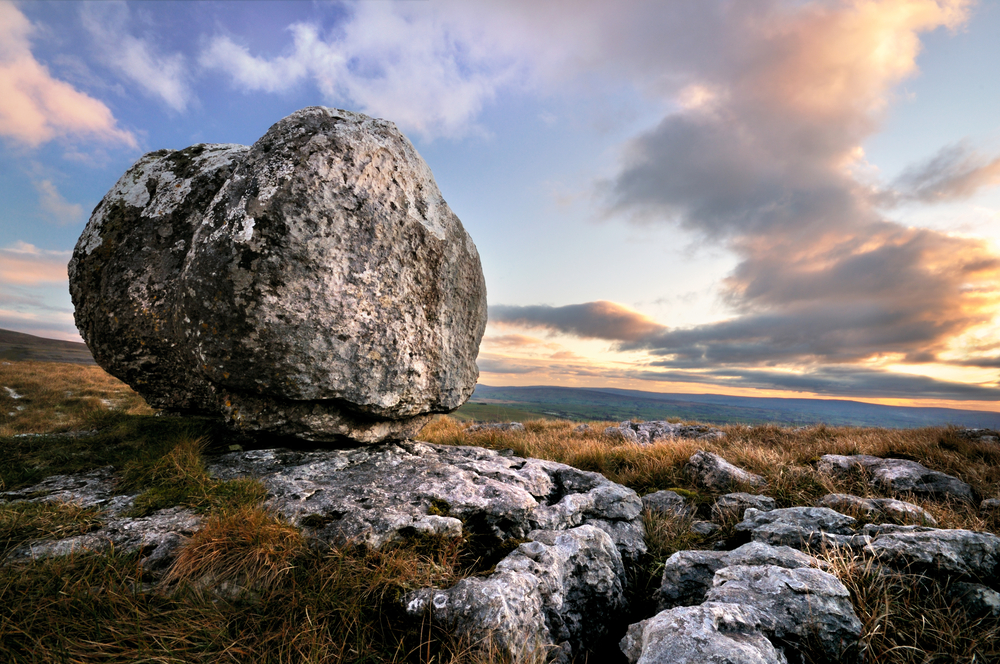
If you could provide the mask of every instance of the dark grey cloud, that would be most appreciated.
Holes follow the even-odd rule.
[[[543,305],[527,306],[493,305],[489,310],[489,319],[492,324],[511,325],[527,328],[536,328],[573,335],[580,337],[618,341],[637,341],[666,330],[665,326],[659,324],[645,316],[616,303],[604,301],[586,303],[556,307]]]
[[[894,181],[891,193],[897,200],[926,202],[931,203],[965,198],[986,187],[1000,184],[1000,157],[992,159],[971,147],[966,141],[942,149],[926,162],[909,167]]]
[[[939,399],[962,401],[997,401],[1000,397],[1000,388],[940,380],[929,377],[845,366],[822,366],[803,373],[794,373],[762,369],[714,369],[698,372],[654,369],[638,372],[633,377],[644,380],[695,383],[731,387],[783,390],[842,397],[877,398]]]

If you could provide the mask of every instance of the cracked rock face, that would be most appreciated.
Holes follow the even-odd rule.
[[[834,476],[842,476],[859,469],[870,474],[870,483],[873,487],[904,494],[908,493],[937,498],[951,498],[971,501],[973,497],[972,487],[959,479],[938,471],[933,471],[917,462],[905,459],[881,458],[868,455],[859,455],[849,456],[828,454],[821,457],[817,464],[817,471]]]
[[[494,646],[519,662],[541,652],[571,656],[606,635],[610,619],[626,607],[623,589],[625,574],[620,555],[611,538],[603,530],[585,525],[563,531],[534,531],[529,536],[532,541],[522,544],[496,566],[496,571],[487,578],[466,578],[447,590],[426,589],[408,594],[403,601],[407,612],[416,618],[428,614],[434,622],[445,625],[458,635],[468,637],[474,643],[492,642]]]
[[[310,107],[277,122],[254,146],[198,145],[183,150],[151,152],[131,167],[99,204],[79,240],[68,269],[77,325],[98,363],[160,409],[220,415],[241,428],[328,442],[346,436],[365,443],[411,436],[434,414],[453,411],[471,395],[478,375],[475,361],[486,320],[486,292],[479,257],[473,242],[441,196],[427,165],[392,123],[337,109]]]
[[[280,449],[239,452],[221,456],[208,469],[217,478],[257,477],[268,490],[267,506],[319,539],[338,543],[350,540],[376,547],[416,532],[460,537],[465,529],[499,540],[524,539],[534,530],[562,530],[588,524],[606,532],[625,560],[632,561],[645,552],[644,532],[640,515],[642,503],[633,490],[614,483],[599,474],[581,471],[556,462],[505,456],[483,448],[436,445],[409,441],[354,449],[301,452]]]

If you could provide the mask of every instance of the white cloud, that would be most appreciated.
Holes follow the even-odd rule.
[[[70,203],[64,199],[51,180],[37,180],[33,183],[39,195],[39,205],[52,221],[59,225],[71,225],[83,220],[84,212],[82,205],[78,203]]]
[[[0,134],[30,146],[36,146],[59,137],[84,137],[137,147],[136,140],[130,132],[121,129],[110,110],[101,102],[77,90],[71,85],[52,76],[47,68],[36,60],[31,51],[29,38],[34,29],[26,17],[10,2],[0,2]]]
[[[101,2],[97,3],[85,3],[81,8],[81,16],[84,27],[90,34],[100,59],[109,66],[145,91],[148,95],[159,98],[175,111],[184,111],[194,98],[188,79],[187,67],[184,56],[178,53],[164,55],[151,41],[134,36],[129,30],[130,12],[125,2]]]

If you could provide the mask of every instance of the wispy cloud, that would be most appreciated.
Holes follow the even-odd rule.
[[[544,329],[585,338],[602,339],[616,341],[638,341],[666,331],[666,327],[639,313],[614,302],[598,301],[557,307],[544,305],[526,306],[495,305],[490,307],[489,316],[492,325],[514,325],[524,328]]]
[[[894,183],[890,192],[896,200],[911,200],[928,203],[945,202],[950,200],[967,198],[981,189],[1000,184],[1000,157],[992,159],[973,148],[965,141],[942,149],[926,162],[912,166],[904,171]]]
[[[135,137],[129,132],[120,128],[109,108],[101,102],[77,90],[70,84],[53,77],[47,68],[36,60],[30,49],[30,37],[34,29],[26,17],[11,2],[0,2],[0,134],[29,146],[36,146],[56,138],[86,138],[137,147]]]
[[[34,181],[33,183],[39,195],[39,206],[49,219],[58,225],[72,225],[84,220],[84,209],[80,203],[71,203],[65,200],[51,180],[44,179]]]
[[[445,4],[452,12],[420,3],[357,3],[346,6],[351,15],[331,31],[311,23],[298,23],[287,27],[293,39],[285,54],[275,57],[255,56],[247,46],[224,34],[212,38],[198,60],[203,68],[227,73],[236,88],[244,92],[281,93],[307,80],[318,87],[328,103],[348,104],[372,115],[390,118],[404,129],[428,136],[457,136],[475,130],[475,118],[500,87],[519,82],[516,58],[495,39],[497,32],[483,28],[482,21],[467,21],[469,12],[459,6]]]
[[[139,37],[132,34],[129,7],[123,2],[88,2],[81,5],[80,14],[84,28],[89,32],[96,52],[105,64],[150,96],[158,98],[175,111],[183,112],[194,99],[185,57],[179,53],[164,53],[151,37]]]
[[[0,284],[16,284],[24,286],[32,286],[68,282],[67,265],[72,255],[72,251],[61,251],[41,250],[33,245],[22,242],[18,242],[11,246],[0,248]]]

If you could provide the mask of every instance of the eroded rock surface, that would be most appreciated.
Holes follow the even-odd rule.
[[[751,507],[745,511],[744,520],[735,526],[738,533],[746,533],[752,540],[776,546],[787,546],[795,548],[813,548],[818,549],[825,545],[854,545],[856,519],[825,507],[793,507],[771,510],[764,513]],[[863,545],[864,541],[859,541],[858,545]]]
[[[378,547],[389,541],[417,532],[457,536],[470,528],[499,540],[523,539],[533,530],[562,530],[588,524],[607,532],[625,560],[631,561],[645,551],[640,500],[633,490],[611,482],[598,473],[581,471],[556,462],[507,456],[483,448],[436,445],[412,441],[340,450],[293,451],[284,449],[237,452],[222,456],[208,468],[216,478],[258,477],[268,491],[267,506],[320,539],[336,542],[355,541]]]
[[[898,529],[878,534],[865,548],[865,553],[877,557],[880,562],[899,569],[918,572],[944,573],[956,576],[985,580],[996,583],[1000,572],[1000,538],[992,534],[958,529],[918,529],[906,530]]]
[[[477,249],[443,199],[426,164],[392,123],[337,109],[310,107],[277,122],[254,146],[208,145],[146,154],[120,179],[95,210],[76,247],[68,269],[77,325],[99,365],[137,390],[153,407],[222,416],[240,428],[330,442],[344,435],[364,443],[406,438],[417,431],[432,414],[453,411],[471,395],[478,373],[475,361],[486,320],[485,287]]]
[[[726,602],[708,602],[699,606],[680,607],[662,612],[651,618],[631,625],[619,646],[630,664],[701,664],[712,662],[731,664],[787,664],[787,659],[762,632],[765,623],[758,611],[748,607]]]
[[[716,440],[725,436],[724,432],[720,429],[704,425],[687,425],[662,421],[650,421],[638,423],[627,421],[615,426],[607,427],[604,432],[607,436],[641,444],[649,444],[662,440],[670,440],[678,438],[701,440]]]
[[[883,498],[870,499],[846,494],[828,494],[817,500],[816,507],[825,507],[843,512],[854,511],[869,517],[876,517],[883,516],[903,521],[924,525],[937,526],[937,521],[931,514],[919,506],[905,501]]]
[[[752,508],[762,511],[769,511],[775,509],[776,503],[774,499],[768,496],[739,492],[734,492],[719,497],[712,506],[712,515],[717,518],[735,518],[742,519],[746,509]]]
[[[930,470],[918,462],[902,459],[885,459],[868,455],[845,456],[841,455],[823,455],[817,464],[817,469],[821,472],[834,476],[844,476],[853,471],[862,470],[871,474],[870,482],[873,487],[902,494],[908,493],[937,498],[950,498],[972,501],[973,493],[971,486],[959,479],[941,472]]]
[[[648,494],[642,496],[642,503],[644,508],[652,512],[659,512],[682,518],[690,517],[694,516],[697,510],[693,505],[688,504],[684,497],[674,491],[668,490],[663,490]]]
[[[518,661],[529,660],[531,655],[560,651],[563,656],[570,656],[607,635],[609,626],[626,605],[623,585],[625,574],[620,555],[611,538],[602,530],[586,525],[562,531],[535,531],[529,534],[531,541],[523,544],[497,564],[495,572],[486,578],[466,578],[449,589],[424,589],[407,595],[402,599],[408,613],[418,619],[428,614],[435,623],[445,625],[455,633],[481,645],[492,643],[496,649]]]

